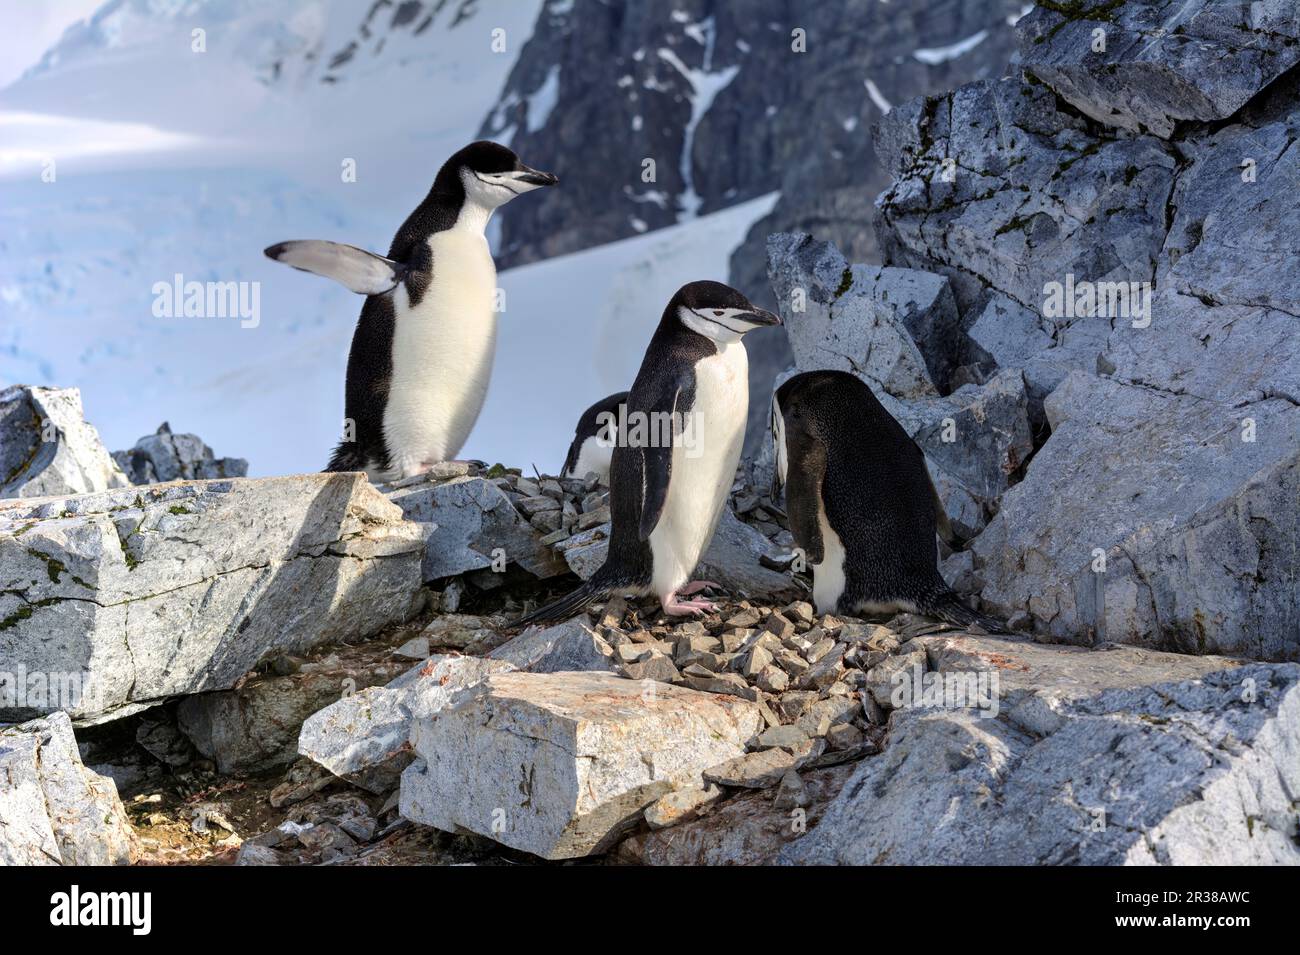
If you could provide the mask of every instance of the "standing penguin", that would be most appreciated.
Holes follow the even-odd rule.
[[[712,584],[687,581],[713,535],[734,480],[744,435],[748,406],[748,361],[741,337],[755,328],[782,324],[777,316],[750,303],[740,292],[716,281],[687,283],[672,297],[651,340],[627,400],[626,428],[621,429],[612,457],[610,500],[612,523],[607,561],[590,579],[571,594],[532,613],[517,625],[565,620],[593,602],[615,593],[655,594],[668,615],[700,615],[715,608],[707,599],[685,599]]]
[[[598,401],[583,412],[576,425],[574,437],[561,470],[561,477],[582,479],[588,474],[596,474],[601,483],[608,485],[613,449],[616,442],[620,409],[626,402],[629,392],[619,392]]]
[[[777,482],[786,485],[786,509],[793,538],[813,568],[813,596],[819,612],[851,615],[902,610],[930,615],[961,626],[975,625],[991,633],[1007,633],[1005,625],[966,607],[938,573],[936,530],[946,530],[947,519],[928,472],[923,452],[862,381],[848,372],[825,370],[794,375],[774,395],[772,422]]]
[[[326,471],[366,470],[375,481],[411,476],[458,455],[484,403],[492,365],[496,335],[496,270],[484,231],[492,212],[519,194],[558,182],[556,176],[526,167],[508,147],[480,140],[453,154],[441,168],[428,195],[404,221],[384,258],[349,245],[319,240],[283,242],[265,249],[268,258],[333,279],[366,297],[352,342],[347,369],[345,414],[352,427],[333,454]]]

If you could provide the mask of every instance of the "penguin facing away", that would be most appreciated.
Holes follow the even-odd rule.
[[[620,416],[620,407],[626,403],[628,392],[619,392],[602,399],[585,410],[580,417],[575,428],[575,436],[570,446],[561,470],[561,477],[581,479],[594,472],[602,484],[608,485],[613,449],[617,439],[617,422]]]
[[[492,212],[515,197],[536,188],[557,184],[557,177],[525,166],[510,148],[480,140],[456,152],[441,167],[429,192],[397,231],[385,257],[339,243],[317,240],[282,242],[265,249],[266,256],[298,269],[325,276],[366,297],[352,341],[347,368],[345,401],[347,428],[325,471],[366,471],[373,480],[384,481],[418,474],[438,462],[455,458],[470,433],[486,396],[496,342],[496,270],[484,231]]]
[[[814,600],[819,612],[855,616],[865,613],[905,611],[929,615],[963,627],[975,626],[992,633],[1009,633],[1004,624],[966,607],[939,574],[936,531],[944,531],[948,522],[928,472],[923,452],[860,379],[844,371],[821,370],[795,375],[774,394],[772,422],[777,482],[785,485],[787,515],[796,545],[803,550],[814,574]]]
[[[782,324],[777,316],[750,303],[740,292],[716,281],[687,283],[672,297],[651,340],[627,400],[626,427],[620,430],[611,465],[611,533],[606,563],[577,590],[518,621],[515,626],[568,619],[593,602],[615,594],[655,594],[668,615],[700,615],[715,608],[711,601],[690,596],[713,584],[707,581],[687,582],[713,534],[733,483],[744,437],[748,406],[748,362],[741,336],[755,328]]]

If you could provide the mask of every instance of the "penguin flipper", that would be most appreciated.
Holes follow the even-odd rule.
[[[819,442],[811,443],[797,465],[789,470],[786,489],[786,508],[790,531],[797,546],[803,550],[805,558],[809,563],[818,564],[824,560],[824,545],[820,525],[820,510],[822,506],[822,488],[826,470],[826,458],[825,447]]]
[[[662,441],[646,440],[639,449],[642,457],[643,495],[639,526],[639,540],[647,541],[658,524],[666,503],[672,470],[673,446],[680,434],[677,410],[682,394],[681,382],[673,382],[671,394],[666,393],[663,402],[654,402],[653,409],[660,410],[667,408],[672,414],[672,440],[667,447],[661,447]]]
[[[325,240],[293,240],[273,245],[263,250],[268,257],[297,269],[333,279],[355,293],[366,295],[382,294],[392,290],[404,277],[406,268],[403,264],[353,246]]]

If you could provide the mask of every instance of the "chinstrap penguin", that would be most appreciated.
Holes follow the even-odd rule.
[[[861,380],[848,372],[825,370],[794,375],[775,392],[772,413],[776,492],[783,483],[790,530],[813,572],[813,596],[819,613],[857,614],[902,611],[926,614],[963,627],[976,626],[991,633],[1008,633],[1005,624],[967,608],[939,574],[936,532],[946,535],[948,521],[929,474],[922,451]]]
[[[281,242],[264,250],[267,257],[335,280],[366,297],[352,341],[347,368],[345,400],[347,427],[326,471],[366,471],[376,481],[412,476],[458,455],[483,406],[492,365],[496,334],[496,271],[484,230],[493,211],[518,195],[559,181],[554,175],[526,167],[509,148],[480,140],[456,152],[440,169],[429,193],[401,225],[385,258],[349,245],[319,240]]]
[[[580,417],[575,428],[575,435],[567,453],[561,472],[562,477],[581,479],[594,473],[602,484],[608,485],[613,449],[617,440],[617,430],[621,407],[626,403],[628,392],[619,392],[602,399],[585,410]]]
[[[612,522],[607,561],[590,579],[571,594],[517,621],[517,626],[568,619],[594,601],[616,594],[655,594],[668,615],[699,615],[714,609],[712,602],[690,596],[713,584],[706,581],[687,583],[713,534],[732,487],[744,437],[748,405],[748,362],[741,336],[755,328],[781,324],[777,316],[750,303],[740,292],[716,281],[687,283],[672,297],[651,340],[627,400],[627,419],[612,455],[610,499]]]

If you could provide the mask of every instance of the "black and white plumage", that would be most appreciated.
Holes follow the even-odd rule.
[[[752,305],[740,292],[720,283],[704,281],[683,285],[666,306],[627,399],[626,427],[620,429],[611,464],[611,533],[606,563],[578,590],[522,619],[519,624],[552,622],[572,616],[591,603],[615,593],[656,594],[668,615],[702,614],[715,606],[703,598],[684,599],[712,584],[706,581],[687,583],[715,530],[733,483],[743,441],[748,407],[748,363],[741,337],[753,328],[781,324],[778,316]]]
[[[1005,625],[966,607],[939,574],[936,534],[948,523],[927,469],[923,452],[860,379],[848,372],[825,370],[798,374],[784,383],[774,395],[772,421],[777,481],[785,485],[786,512],[795,542],[813,570],[815,603],[819,612],[851,615],[902,610],[930,615],[963,626],[977,626],[990,632],[1006,633]]]
[[[519,194],[558,182],[555,176],[524,166],[509,148],[482,140],[459,150],[443,164],[429,193],[402,224],[384,257],[341,243],[314,240],[281,242],[264,250],[271,259],[333,279],[366,297],[350,348],[345,395],[347,429],[326,471],[365,470],[376,481],[407,477],[458,454],[483,406],[496,343],[496,271],[484,231],[492,212]]]
[[[601,483],[608,485],[613,449],[617,440],[617,432],[620,410],[626,403],[629,392],[617,392],[593,404],[582,413],[575,428],[575,436],[570,446],[561,470],[562,477],[583,479],[589,474],[595,474]]]

